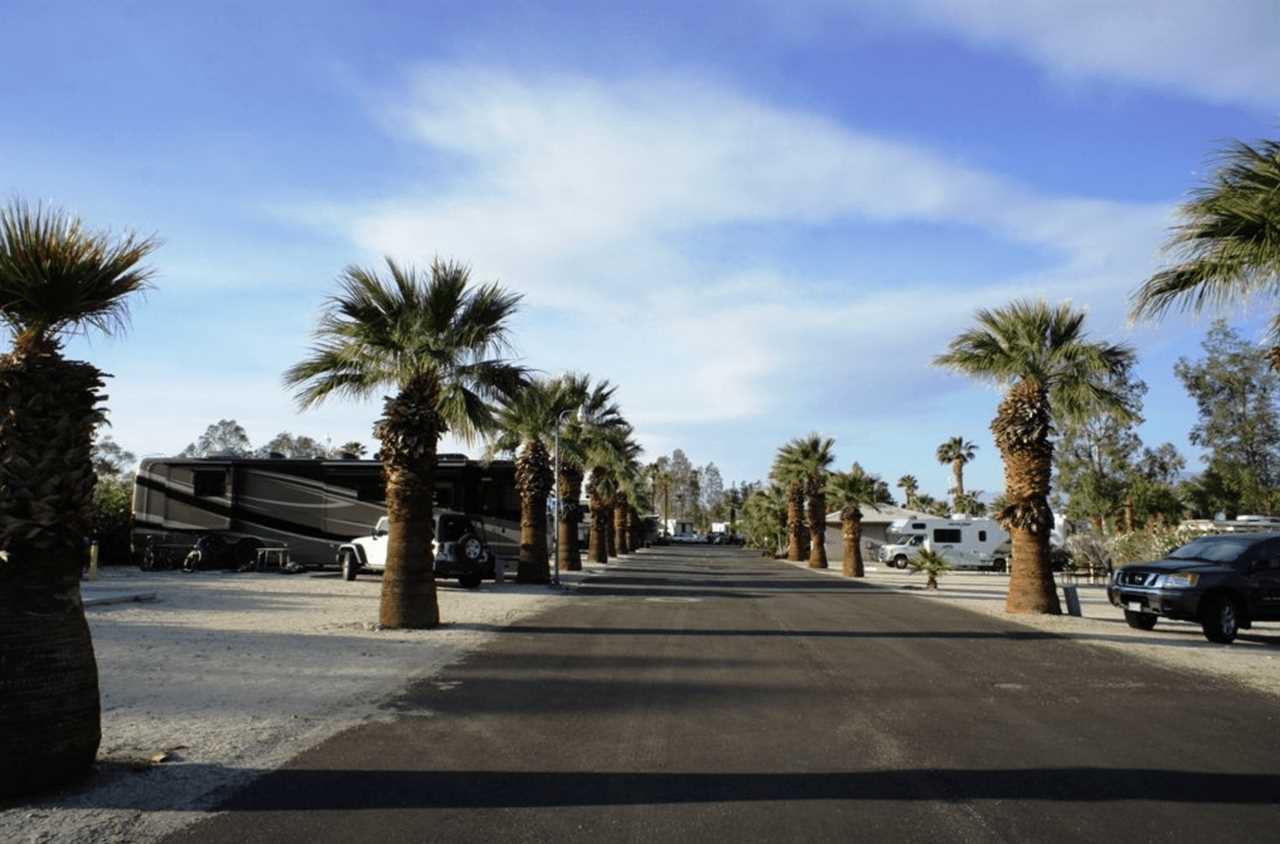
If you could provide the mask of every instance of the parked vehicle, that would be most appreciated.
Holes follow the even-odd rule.
[[[882,546],[878,550],[878,561],[903,570],[920,551],[926,549],[941,554],[954,568],[1006,570],[1009,552],[1003,550],[1008,544],[1009,534],[993,519],[952,519],[931,518],[902,521],[893,525],[893,533],[899,540]]]
[[[205,544],[218,553],[204,555],[200,567],[242,567],[254,561],[260,547],[287,547],[291,561],[310,567],[337,565],[339,549],[386,513],[384,481],[380,462],[368,460],[316,460],[271,458],[143,459],[135,479],[133,549],[143,568],[177,568],[202,536],[218,540]],[[442,509],[468,513],[474,523],[483,518],[484,541],[505,559],[515,559],[519,545],[519,504],[511,461],[476,462],[462,455],[444,454],[438,457],[435,473],[435,505]]]
[[[478,588],[487,570],[491,571],[494,563],[493,553],[484,542],[479,531],[464,514],[452,511],[435,511],[432,549],[434,560],[434,572],[437,578],[456,578],[463,587],[471,589]],[[340,547],[338,554],[343,578],[353,582],[361,571],[384,571],[386,566],[389,519],[384,516],[377,521],[370,535],[358,538]]]
[[[1199,622],[1208,641],[1230,644],[1241,629],[1248,629],[1255,621],[1280,620],[1280,533],[1265,533],[1204,536],[1170,552],[1164,560],[1125,566],[1114,573],[1106,593],[1111,603],[1124,611],[1125,620],[1132,628],[1152,630],[1160,617]]]

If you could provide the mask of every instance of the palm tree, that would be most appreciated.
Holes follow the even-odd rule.
[[[1184,223],[1177,227],[1166,248],[1181,259],[1146,281],[1133,295],[1132,318],[1158,318],[1174,308],[1196,311],[1245,301],[1256,292],[1274,296],[1280,277],[1280,157],[1280,141],[1263,140],[1256,145],[1236,141],[1220,155],[1220,166],[1208,184],[1198,188],[1179,210]],[[1280,366],[1280,316],[1272,321],[1272,366]]]
[[[907,562],[912,574],[922,572],[927,575],[926,590],[938,590],[938,577],[945,572],[950,571],[952,567],[942,555],[935,551],[928,549],[922,549]]]
[[[571,373],[563,376],[564,389],[574,398],[571,406],[581,410],[563,429],[560,444],[561,456],[558,494],[563,508],[559,532],[559,566],[564,571],[577,571],[581,569],[581,557],[578,539],[579,527],[583,514],[580,503],[588,455],[597,445],[600,440],[626,424],[614,399],[617,388],[605,380],[593,385],[587,375]]]
[[[1001,309],[977,311],[976,326],[953,339],[946,353],[935,358],[935,364],[1006,387],[1004,396],[991,427],[1004,462],[1008,503],[996,516],[1012,535],[1014,560],[1006,606],[1009,612],[1060,613],[1050,564],[1049,537],[1054,520],[1048,500],[1052,467],[1052,412],[1055,407],[1075,419],[1103,409],[1123,418],[1133,415],[1125,397],[1109,387],[1107,379],[1129,368],[1135,355],[1127,346],[1088,341],[1084,328],[1085,314],[1066,303],[1054,307],[1042,301],[1018,300]]]
[[[827,568],[828,563],[825,548],[825,484],[829,469],[834,460],[834,440],[814,433],[791,441],[780,450],[777,465],[783,478],[790,484],[797,484],[806,505],[805,510],[810,538],[809,568]]]
[[[95,476],[92,452],[94,431],[104,420],[104,374],[88,363],[63,358],[63,338],[83,332],[122,333],[127,325],[129,299],[147,288],[151,272],[140,264],[157,245],[154,239],[91,232],[73,215],[16,201],[0,210],[0,326],[13,337],[12,349],[0,356],[0,798],[61,784],[83,773],[93,763],[100,741],[100,705],[96,659],[79,592],[79,578],[85,554],[84,538],[92,533]]]
[[[665,535],[668,531],[670,523],[670,497],[673,480],[670,470],[670,459],[664,456],[658,458],[649,468],[652,478],[652,490],[655,503],[660,500],[662,504],[662,523],[661,532]]]
[[[610,556],[616,554],[616,538],[612,549],[610,540],[613,526],[613,505],[620,486],[618,469],[639,454],[639,447],[631,438],[632,429],[629,425],[625,425],[598,439],[586,457],[590,473],[587,482],[587,488],[592,520],[589,541],[589,557],[593,562],[607,563]]]
[[[787,561],[800,561],[805,557],[804,494],[804,479],[796,469],[793,459],[794,440],[779,448],[770,472],[770,479],[786,490],[787,512],[786,522],[788,539],[787,546]]]
[[[842,529],[844,546],[843,573],[846,577],[863,578],[865,574],[861,545],[861,523],[863,515],[860,506],[866,504],[876,509],[883,500],[880,479],[867,473],[856,462],[850,472],[836,472],[831,474],[827,482],[826,495],[834,506],[841,508]]]
[[[965,495],[963,472],[965,465],[973,460],[976,454],[977,447],[974,443],[967,441],[961,436],[954,436],[943,443],[937,449],[936,456],[939,463],[951,465],[955,479],[955,485],[952,491],[958,512],[959,502]]]
[[[774,556],[785,544],[788,531],[788,493],[786,488],[775,483],[754,492],[746,499],[743,510],[744,531],[750,545],[766,550]]]
[[[909,509],[915,508],[917,496],[919,492],[919,481],[914,475],[908,474],[902,476],[898,479],[897,486],[903,490],[905,501],[905,506]]]
[[[428,278],[387,258],[387,279],[374,270],[349,265],[338,278],[339,292],[330,299],[314,333],[316,341],[310,356],[286,371],[284,379],[303,408],[315,407],[334,394],[366,399],[388,389],[396,394],[384,399],[383,414],[372,431],[380,442],[390,525],[379,618],[387,628],[432,628],[439,623],[432,554],[434,475],[439,438],[446,432],[469,444],[494,427],[492,402],[513,395],[525,384],[525,370],[501,356],[508,350],[508,324],[521,298],[493,283],[470,288],[469,269],[452,262],[433,261]]]
[[[491,439],[487,457],[503,452],[516,455],[515,476],[521,507],[521,540],[518,560],[517,581],[523,583],[549,583],[550,577],[546,531],[547,501],[553,486],[551,459],[555,428],[560,415],[579,404],[580,394],[562,379],[551,380],[539,378],[531,380],[526,386],[501,400],[495,415],[496,436]]]

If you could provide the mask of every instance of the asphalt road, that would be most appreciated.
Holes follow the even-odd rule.
[[[1280,743],[1274,699],[930,601],[802,571],[733,549],[687,547],[646,550],[582,585],[581,596],[504,630],[493,642],[431,680],[414,685],[388,706],[388,718],[336,736],[232,797],[210,818],[172,837],[182,842],[653,841],[1259,841],[1280,839]]]

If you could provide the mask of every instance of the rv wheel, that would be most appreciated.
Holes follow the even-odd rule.
[[[1007,567],[1005,559],[997,556],[993,561],[992,567],[995,572],[1005,572]]]
[[[893,561],[894,566],[899,569],[907,569],[908,559],[905,555],[898,555]]]
[[[341,570],[343,579],[349,581],[356,581],[359,567],[356,560],[353,552],[346,550],[341,553]]]

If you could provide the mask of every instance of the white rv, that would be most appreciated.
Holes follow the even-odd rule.
[[[889,530],[891,542],[879,548],[879,561],[898,568],[906,568],[910,560],[923,548],[939,553],[955,568],[973,569],[990,568],[999,571],[1006,570],[1009,535],[995,520],[978,518],[957,518],[947,519],[934,517],[904,520],[894,523]]]

